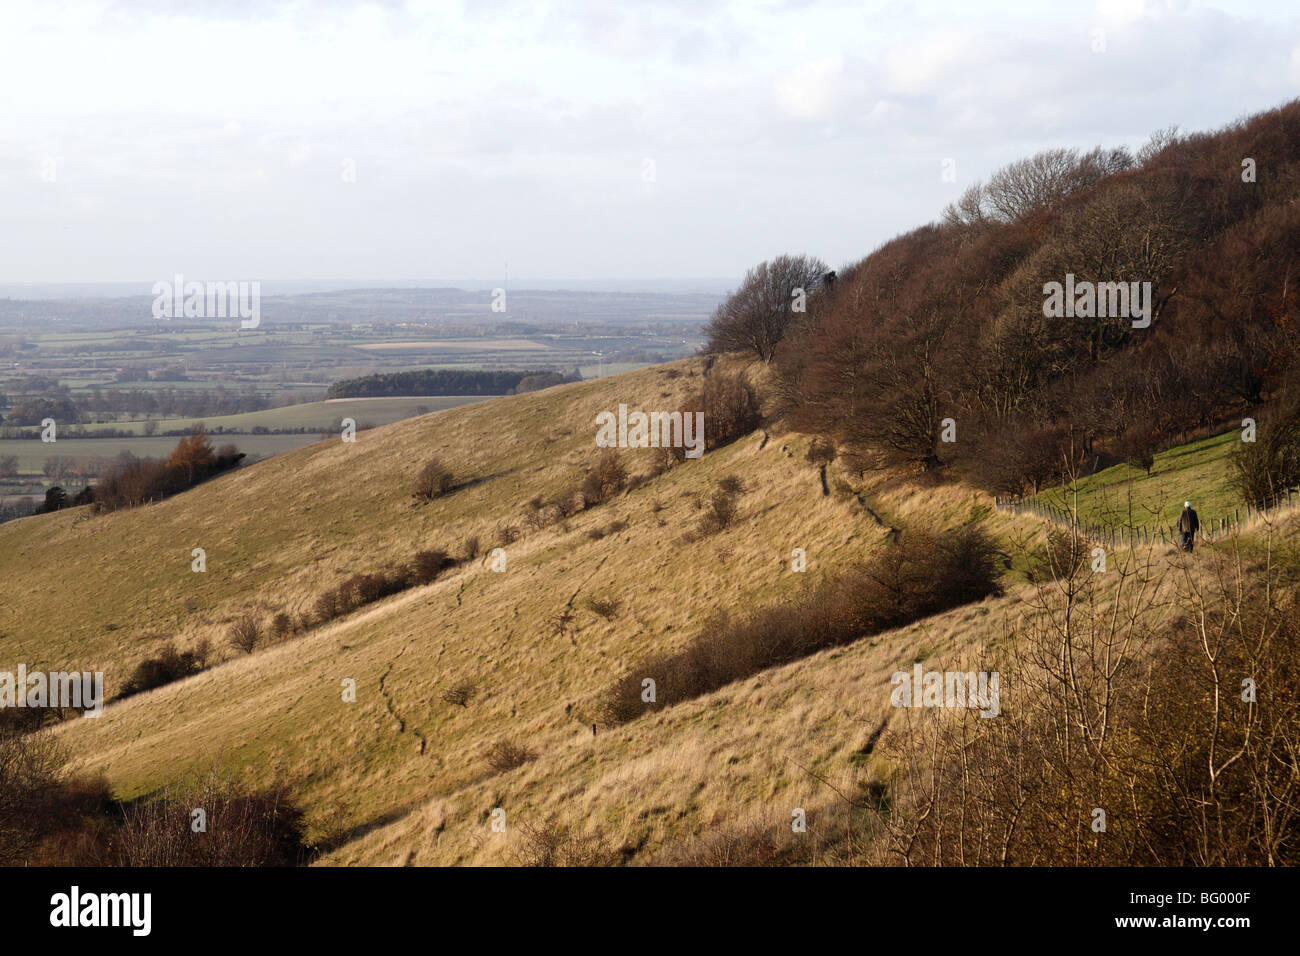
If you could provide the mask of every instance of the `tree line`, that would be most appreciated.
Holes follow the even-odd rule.
[[[549,370],[521,370],[511,371],[451,369],[420,369],[400,372],[380,373],[333,383],[327,390],[327,398],[346,398],[400,396],[471,395],[501,395],[533,390],[580,380],[577,371],[568,376]]]
[[[1033,493],[1044,483],[1125,460],[1144,467],[1156,451],[1248,417],[1258,417],[1260,432],[1284,436],[1251,459],[1266,472],[1253,483],[1273,487],[1300,479],[1293,411],[1300,394],[1295,276],[1300,250],[1300,113],[1300,99],[1211,133],[1183,135],[1172,129],[1158,131],[1143,149],[1050,150],[1012,164],[967,189],[936,221],[892,239],[861,260],[831,273],[814,257],[783,256],[755,268],[716,312],[708,328],[711,351],[746,351],[772,368],[782,409],[796,427],[830,437],[878,462],[959,473],[997,494]],[[1070,274],[1076,283],[1151,282],[1151,325],[1139,328],[1123,315],[1046,316],[1044,286]]]

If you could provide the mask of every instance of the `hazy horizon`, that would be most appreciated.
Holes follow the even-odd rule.
[[[705,294],[722,295],[736,287],[741,280],[739,276],[732,278],[708,277],[703,278],[669,277],[587,279],[531,277],[510,278],[508,288],[515,292],[537,291],[546,292],[575,291],[579,292]],[[503,285],[503,279],[453,278],[425,279],[349,279],[327,280],[270,278],[260,280],[262,294],[266,296],[291,296],[342,291],[380,291],[384,289],[490,291]],[[152,286],[159,278],[145,281],[0,283],[0,299],[21,300],[58,300],[63,299],[152,297]],[[189,275],[186,279],[207,280],[207,276]]]
[[[838,268],[906,230],[935,219],[964,189],[1011,161],[1049,147],[1137,147],[1159,128],[1208,131],[1291,99],[1300,87],[1300,13],[1287,3],[1105,1],[1050,6],[1008,0],[976,10],[953,0],[872,3],[657,1],[626,8],[585,3],[340,3],[332,5],[89,1],[74,7],[17,0],[6,5],[0,40],[0,89],[19,90],[0,115],[1,284],[156,281],[181,273],[197,279],[331,281],[334,276],[479,276],[592,276],[595,283],[669,276],[735,276],[778,253],[808,253]]]

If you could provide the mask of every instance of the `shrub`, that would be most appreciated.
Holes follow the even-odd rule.
[[[742,481],[737,475],[728,475],[719,480],[718,485],[718,489],[727,494],[735,496],[743,493],[745,489]]]
[[[599,835],[588,837],[574,834],[569,827],[550,821],[539,827],[535,827],[527,822],[521,823],[519,830],[522,838],[520,849],[515,852],[520,865],[531,867],[582,867],[615,866],[621,862],[619,854]]]
[[[1080,534],[1056,526],[1048,529],[1045,546],[1030,553],[1030,578],[1037,581],[1054,580],[1071,580],[1087,566],[1091,550],[1090,542]]]
[[[470,535],[464,541],[463,545],[464,561],[474,561],[481,553],[480,541],[477,535]]]
[[[444,466],[440,460],[435,458],[426,463],[417,476],[413,496],[419,499],[427,501],[445,494],[453,488],[454,480],[451,471]]]
[[[202,784],[167,788],[159,798],[125,806],[123,823],[115,841],[116,863],[123,866],[241,866],[278,867],[299,865],[308,862],[312,850],[307,842],[305,819],[287,787],[278,784],[265,790],[253,790],[238,781],[213,774]],[[195,833],[191,827],[193,809],[203,809],[207,831]]]
[[[411,583],[408,573],[402,570],[353,574],[340,583],[335,592],[336,614],[341,614],[404,590]]]
[[[67,788],[62,775],[64,756],[53,737],[47,733],[28,733],[0,724],[0,866],[31,865],[38,862],[32,858],[42,843],[55,832],[76,824],[75,817],[70,821]]]
[[[578,496],[572,489],[556,493],[545,506],[555,510],[560,520],[570,517],[579,511]]]
[[[422,550],[414,555],[412,564],[411,577],[415,584],[426,584],[436,579],[446,568],[454,566],[455,562],[446,552],[440,549]]]
[[[403,572],[388,571],[365,574],[360,576],[357,594],[358,598],[358,605],[371,603],[400,592],[407,587],[407,577]]]
[[[704,450],[710,451],[728,444],[754,431],[762,422],[757,392],[740,371],[716,372],[706,377],[702,389],[683,409],[683,415],[699,411],[704,413]],[[677,459],[684,459],[686,449],[673,449]]]
[[[477,686],[472,681],[462,681],[446,689],[441,696],[442,701],[451,705],[467,708],[470,703],[477,693]]]
[[[819,583],[805,596],[733,617],[723,613],[706,622],[693,642],[679,653],[651,658],[634,667],[605,693],[601,713],[611,724],[630,720],[648,711],[697,697],[760,671],[949,609],[997,592],[999,571],[996,543],[980,526],[970,525],[939,536],[920,532],[907,532],[899,543],[884,550],[857,570]],[[655,680],[655,702],[647,703],[642,700],[644,678]]]
[[[740,480],[734,476],[728,476],[720,481],[718,487],[710,497],[700,524],[700,533],[705,534],[716,533],[730,526],[734,522],[738,508],[737,499],[742,490]]]
[[[806,456],[807,461],[816,464],[828,464],[834,461],[836,456],[836,450],[834,444],[830,440],[817,436],[810,444]]]
[[[767,826],[757,823],[744,825],[719,824],[701,836],[682,845],[670,846],[652,859],[651,865],[681,867],[758,867],[790,866],[809,862],[811,847],[807,835],[794,835],[788,825]]]
[[[585,506],[589,507],[603,503],[623,490],[627,481],[627,472],[617,452],[613,449],[604,449],[583,480],[580,490]]]
[[[272,634],[278,639],[282,639],[292,633],[294,627],[292,617],[287,613],[283,611],[277,613],[272,617],[271,628]]]
[[[499,773],[507,772],[525,764],[536,757],[535,753],[524,746],[518,745],[510,741],[503,740],[495,743],[488,753],[488,762],[494,772]]]
[[[230,630],[230,644],[250,655],[261,640],[262,634],[260,625],[256,617],[251,614],[246,614],[235,621]]]
[[[169,642],[156,657],[148,658],[137,665],[133,673],[124,683],[118,695],[120,699],[164,685],[200,672],[205,667],[206,645],[195,651],[178,652]]]
[[[322,623],[328,622],[339,615],[343,609],[340,603],[337,590],[331,588],[320,595],[315,604],[315,609],[318,620]]]
[[[605,598],[593,596],[589,596],[584,603],[587,608],[606,620],[610,620],[616,617],[621,607],[621,601],[616,598]]]

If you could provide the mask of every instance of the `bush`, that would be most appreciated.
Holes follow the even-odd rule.
[[[1279,495],[1300,484],[1300,389],[1292,396],[1284,396],[1273,416],[1258,423],[1255,442],[1241,442],[1230,458],[1230,484],[1246,503],[1256,507],[1267,507]]]
[[[445,569],[454,566],[455,562],[446,552],[440,549],[419,551],[414,555],[411,572],[412,581],[416,584],[427,584],[436,579]]]
[[[701,520],[700,529],[702,534],[713,534],[731,526],[735,519],[738,509],[737,498],[744,488],[737,476],[728,476],[723,478],[709,500]]]
[[[256,617],[251,614],[247,614],[236,620],[232,626],[229,633],[231,644],[247,654],[251,654],[261,640],[262,634],[260,625]]]
[[[195,651],[178,652],[169,642],[157,656],[142,661],[123,685],[118,695],[120,699],[176,681],[200,672],[206,664],[206,645]]]
[[[64,753],[49,732],[21,732],[0,723],[0,866],[85,865],[104,865],[107,861],[106,840],[98,837],[99,832],[112,824],[106,811],[109,800],[106,784],[72,783],[63,775]]]
[[[607,620],[611,620],[616,617],[621,607],[621,601],[616,598],[605,598],[590,596],[584,602],[585,606],[594,613]]]
[[[124,807],[124,820],[116,840],[116,864],[124,866],[241,866],[276,867],[295,866],[308,862],[312,850],[307,843],[304,815],[285,786],[274,786],[266,790],[252,790],[236,780],[222,778],[214,773],[200,785],[167,788],[161,797]],[[192,831],[193,810],[204,810],[206,832]]]
[[[320,595],[315,604],[315,609],[318,619],[322,623],[328,622],[338,616],[344,610],[340,604],[338,592],[334,589],[330,589]]]
[[[627,481],[627,472],[617,452],[613,449],[604,449],[583,480],[580,490],[585,507],[591,507],[605,502],[623,490]]]
[[[621,861],[618,853],[608,845],[601,836],[584,837],[574,834],[569,827],[560,825],[552,821],[537,828],[524,821],[519,829],[523,841],[516,855],[520,865],[531,867],[590,867],[618,865]]]
[[[291,634],[294,628],[292,616],[285,612],[281,611],[276,613],[272,619],[271,626],[271,630],[274,636],[278,639],[282,639]]]
[[[451,705],[467,708],[470,703],[477,693],[477,686],[472,681],[462,681],[446,689],[441,696],[442,701]]]
[[[408,583],[406,574],[398,571],[387,571],[361,575],[357,593],[359,605],[372,603],[397,593],[405,589]]]
[[[762,421],[757,393],[740,371],[716,372],[706,377],[701,391],[683,408],[683,415],[698,411],[704,413],[704,450],[710,451],[728,444],[756,430]],[[685,458],[685,449],[675,449],[678,459]]]
[[[706,534],[716,533],[728,527],[733,523],[737,510],[736,496],[719,489],[713,493],[706,508],[700,524],[701,533]]]
[[[606,692],[601,712],[610,723],[625,722],[646,712],[691,699],[768,668],[790,662],[829,647],[839,646],[996,593],[999,574],[997,545],[980,526],[971,525],[940,535],[908,531],[899,543],[881,552],[858,570],[819,582],[808,595],[732,618],[723,612],[707,622],[693,642],[679,653],[649,659],[634,667]],[[655,701],[642,701],[643,679],[655,681]]]
[[[504,773],[519,767],[535,758],[535,753],[523,746],[517,745],[510,741],[499,741],[488,751],[488,761],[494,773]]]
[[[1091,550],[1091,543],[1079,533],[1052,526],[1048,531],[1045,546],[1031,553],[1029,563],[1030,579],[1036,581],[1061,580],[1071,580],[1087,566]]]
[[[480,538],[475,535],[470,535],[464,541],[463,546],[464,560],[468,562],[476,559],[481,553]]]
[[[444,466],[440,460],[435,458],[426,463],[417,476],[413,496],[419,499],[427,501],[445,494],[452,490],[454,481],[451,471]]]
[[[570,517],[580,510],[577,494],[572,490],[557,492],[544,507],[553,508],[560,520]]]
[[[836,456],[836,450],[833,442],[821,437],[816,437],[810,444],[806,456],[807,461],[816,464],[828,464],[834,461]]]

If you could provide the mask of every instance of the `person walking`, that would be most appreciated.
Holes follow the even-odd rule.
[[[1178,529],[1180,533],[1180,541],[1182,549],[1187,552],[1193,551],[1195,536],[1199,529],[1199,520],[1196,511],[1192,509],[1190,501],[1186,501],[1178,522]]]

